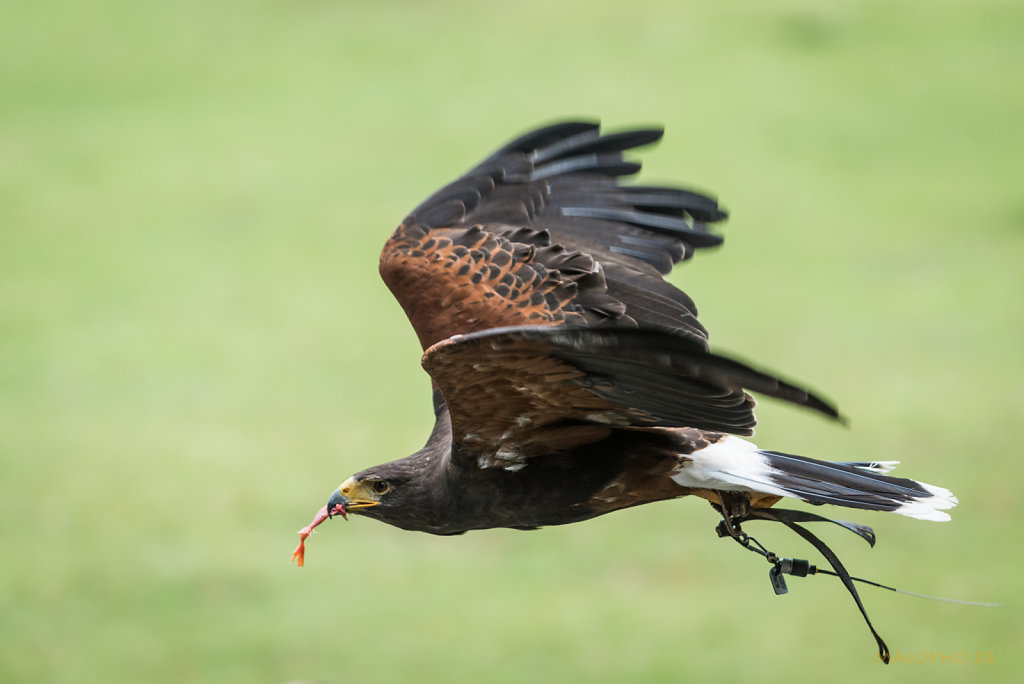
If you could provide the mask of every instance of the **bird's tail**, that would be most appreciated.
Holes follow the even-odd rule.
[[[813,504],[828,504],[861,509],[887,511],[925,520],[943,521],[951,519],[946,510],[955,506],[959,501],[949,490],[913,480],[885,475],[898,462],[827,462],[780,452],[761,450],[746,440],[730,436],[687,457],[689,461],[673,479],[686,486],[733,491],[752,491],[797,498]]]
[[[853,508],[887,511],[925,520],[943,521],[951,519],[946,510],[955,506],[959,501],[949,490],[906,478],[891,477],[885,474],[898,462],[872,462],[862,463],[828,462],[772,451],[760,451],[767,464],[771,482],[788,496],[799,498],[814,504],[830,504]]]

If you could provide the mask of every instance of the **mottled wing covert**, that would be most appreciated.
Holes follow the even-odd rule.
[[[605,280],[592,257],[551,244],[545,233],[522,228],[510,232],[508,236],[497,235],[477,226],[466,228],[440,228],[427,231],[415,225],[402,225],[388,242],[381,256],[380,269],[383,278],[404,309],[424,348],[450,336],[494,328],[521,325],[589,324],[603,318],[623,318],[625,306],[608,295]]]
[[[661,278],[675,263],[689,257],[695,249],[719,244],[722,240],[707,227],[725,216],[713,199],[692,191],[674,188],[622,185],[619,178],[635,173],[641,165],[623,158],[623,152],[658,140],[661,129],[645,129],[602,135],[596,123],[570,122],[539,129],[507,144],[456,181],[435,193],[407,217],[384,247],[380,264],[381,276],[402,305],[425,348],[449,336],[501,326],[524,325],[642,326],[664,330],[706,344],[706,332],[697,319],[696,307],[688,296]]]

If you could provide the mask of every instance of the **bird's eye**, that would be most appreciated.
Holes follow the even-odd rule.
[[[373,490],[376,494],[381,495],[386,493],[390,490],[390,486],[388,482],[384,481],[377,481],[372,484]]]

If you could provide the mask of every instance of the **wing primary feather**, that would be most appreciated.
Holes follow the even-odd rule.
[[[589,133],[581,134],[565,139],[536,151],[534,155],[534,161],[538,167],[553,160],[588,153],[596,153],[600,154],[615,153],[647,145],[657,141],[663,136],[663,128],[654,129],[639,129],[601,136],[593,135]]]
[[[593,207],[563,207],[559,210],[566,216],[570,216],[618,221],[646,228],[661,233],[684,236],[686,240],[698,247],[706,247],[721,244],[724,239],[720,236],[709,232],[704,224],[689,222],[681,218],[625,209],[591,206]]]
[[[622,160],[621,155],[615,154],[604,155],[592,153],[557,160],[536,169],[530,178],[533,182],[561,175],[573,173],[590,173],[608,176],[621,176],[633,174],[640,170],[641,164]]]
[[[549,125],[527,133],[511,141],[497,150],[479,164],[474,170],[485,167],[502,158],[512,153],[529,153],[540,148],[552,145],[565,138],[573,136],[586,131],[592,131],[595,136],[599,134],[600,123],[594,121],[570,121]]]
[[[625,234],[617,235],[617,240],[623,244],[630,245],[663,252],[667,252],[673,263],[680,261],[685,256],[685,250],[682,242],[678,240],[669,239],[656,235],[650,237]]]
[[[717,200],[706,195],[692,191],[679,188],[640,186],[628,186],[623,188],[625,195],[625,202],[632,205],[659,212],[678,211],[687,213],[699,220],[710,222],[722,220],[728,217],[728,213],[718,205]]]
[[[664,275],[671,271],[673,264],[672,259],[664,251],[651,249],[647,248],[643,245],[637,245],[630,247],[615,245],[611,245],[609,249],[615,253],[621,254],[641,260],[651,265],[660,273]]]

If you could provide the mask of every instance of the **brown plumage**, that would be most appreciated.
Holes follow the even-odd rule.
[[[574,522],[652,501],[696,495],[720,505],[770,506],[784,496],[856,508],[892,511],[924,519],[942,520],[956,499],[947,490],[885,475],[887,463],[831,463],[759,449],[734,435],[753,434],[755,403],[748,390],[787,401],[837,420],[834,406],[805,389],[711,352],[693,300],[662,278],[673,265],[723,241],[709,227],[726,216],[712,197],[689,190],[624,184],[620,180],[640,169],[622,153],[660,139],[660,128],[602,135],[596,123],[572,122],[545,127],[512,141],[420,205],[396,229],[380,254],[380,274],[406,313],[424,349],[422,362],[433,383],[436,424],[424,448],[408,457],[363,470],[342,483],[303,536],[329,515],[355,513],[407,529],[449,535],[490,527],[532,528]]]

